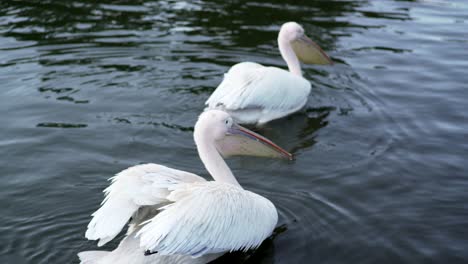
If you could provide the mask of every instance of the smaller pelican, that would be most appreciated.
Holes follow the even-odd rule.
[[[211,261],[227,252],[257,248],[263,241],[271,235],[277,223],[278,216],[274,205],[265,198],[242,188],[221,156],[242,155],[249,155],[291,159],[292,155],[267,139],[234,123],[232,118],[225,112],[218,110],[210,110],[201,114],[195,126],[194,137],[200,158],[215,181],[208,181],[194,174],[169,168],[161,165],[153,164],[138,165],[122,171],[112,178],[112,183],[105,191],[106,195],[101,207],[95,212],[86,232],[86,237],[91,240],[99,240],[98,246],[102,246],[117,236],[131,218],[126,236],[114,251],[86,251],[78,254],[82,264],[156,263],[175,264],[202,264]]]
[[[310,83],[302,77],[300,61],[309,64],[334,64],[323,50],[304,34],[304,29],[298,24],[294,22],[288,22],[283,24],[278,35],[278,43],[280,52],[288,67],[290,72],[274,67],[267,67],[251,62],[242,62],[235,65],[226,73],[222,82],[205,103],[208,109],[221,109],[227,112],[239,123],[260,125],[275,119],[283,117],[299,110],[306,104],[311,88]]]

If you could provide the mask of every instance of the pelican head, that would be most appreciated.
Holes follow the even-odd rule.
[[[281,46],[281,43],[287,43],[293,48],[294,52],[300,61],[307,64],[312,64],[329,65],[333,64],[332,60],[328,56],[318,45],[305,35],[304,30],[302,26],[295,22],[288,22],[283,24],[280,30],[278,37],[278,41]]]
[[[292,155],[288,152],[266,138],[235,123],[229,114],[220,110],[209,110],[202,113],[195,125],[194,136],[195,143],[199,146],[203,144],[210,144],[214,145],[219,153],[224,157],[238,155],[244,155],[266,157],[280,158],[292,160]]]

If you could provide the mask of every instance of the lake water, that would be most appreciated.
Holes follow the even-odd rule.
[[[245,60],[286,68],[277,48],[276,37],[280,24],[292,20],[301,23],[307,32],[335,61],[335,66],[305,66],[302,71],[313,87],[305,112],[267,124],[258,131],[297,155],[294,162],[244,157],[230,159],[229,164],[243,186],[270,199],[278,207],[280,232],[254,253],[225,255],[224,263],[468,263],[468,2],[463,0],[377,1],[279,1],[262,2],[242,1],[130,1],[63,1],[29,1],[0,1],[0,156],[0,222],[0,262],[5,263],[78,263],[77,252],[96,249],[95,242],[85,240],[84,233],[91,214],[97,209],[110,176],[129,166],[152,161],[209,177],[198,157],[192,137],[194,123],[206,100],[231,65]],[[118,243],[118,239],[103,248],[112,250]]]

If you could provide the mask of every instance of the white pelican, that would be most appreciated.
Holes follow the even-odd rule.
[[[288,22],[283,24],[278,35],[278,43],[280,52],[288,67],[290,72],[274,67],[267,67],[251,62],[242,62],[235,65],[226,73],[222,82],[205,103],[208,109],[221,109],[227,112],[239,123],[260,125],[275,119],[283,117],[299,110],[304,107],[311,89],[310,83],[302,77],[300,62],[311,64],[334,64],[323,50],[304,34],[304,29],[298,24],[294,22]]]
[[[225,112],[218,110],[210,110],[201,114],[195,126],[194,138],[201,160],[215,181],[208,181],[194,174],[169,168],[161,165],[153,164],[138,165],[122,171],[112,178],[112,184],[104,191],[106,195],[101,207],[95,212],[86,232],[86,237],[91,240],[99,240],[98,246],[102,246],[117,236],[131,218],[127,235],[114,251],[86,251],[78,254],[82,264],[155,263],[206,263],[229,251],[246,250],[258,247],[264,239],[270,236],[277,223],[278,216],[274,205],[264,197],[243,189],[234,176],[222,157],[233,155],[250,155],[291,159],[292,155],[267,139],[234,123],[232,118]]]

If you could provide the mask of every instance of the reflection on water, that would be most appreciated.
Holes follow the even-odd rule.
[[[38,126],[36,127],[41,127],[58,128],[83,128],[88,126],[85,124],[79,124],[61,123],[40,123],[36,125]]]
[[[468,59],[466,26],[468,6],[464,1],[268,1],[153,1],[73,1],[0,1],[0,107],[2,128],[0,132],[2,187],[1,236],[4,246],[0,250],[0,262],[78,263],[76,252],[95,249],[94,243],[84,239],[84,232],[91,214],[99,205],[107,178],[126,167],[145,162],[155,162],[209,177],[199,159],[192,139],[193,125],[206,100],[231,65],[241,61],[252,61],[285,68],[276,45],[277,32],[282,23],[293,20],[302,24],[310,37],[328,52],[335,63],[334,67],[304,66],[304,75],[313,85],[305,111],[265,125],[259,131],[296,155],[293,162],[248,158],[233,158],[228,162],[243,186],[272,200],[280,212],[278,233],[255,252],[228,254],[218,263],[325,263],[466,262],[468,215],[465,208],[468,169],[465,160],[468,153],[466,103],[468,97],[466,68]],[[117,239],[104,248],[112,250],[118,243]]]

